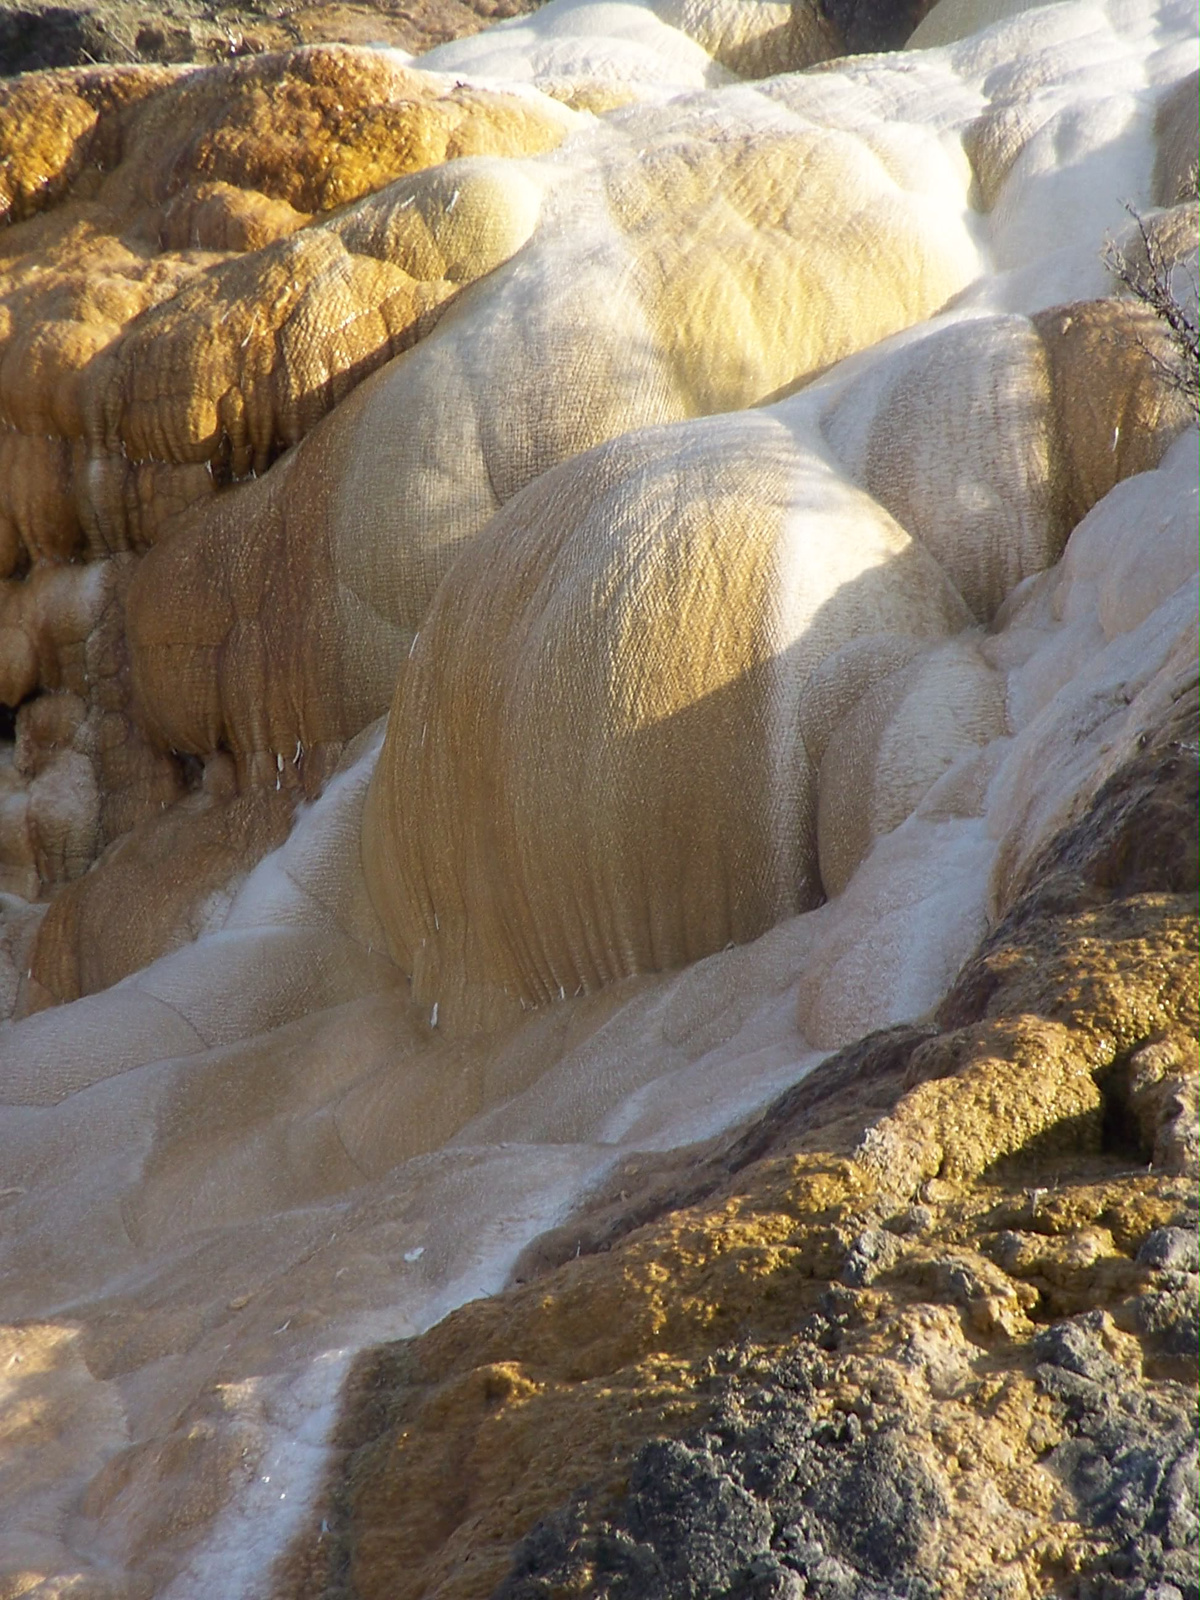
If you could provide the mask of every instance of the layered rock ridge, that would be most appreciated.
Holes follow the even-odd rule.
[[[323,1533],[304,1538],[281,1573],[276,1593],[298,1596],[688,1597],[1045,1595],[1191,1593],[1196,1585],[1195,1450],[1197,1083],[1197,693],[1194,681],[1121,756],[1078,820],[1043,847],[929,1024],[885,1029],[835,1054],[741,1129],[686,1152],[628,1159],[590,1203],[527,1251],[506,1294],[461,1309],[420,1339],[366,1352],[354,1367],[336,1437],[346,1459],[323,1507]]]

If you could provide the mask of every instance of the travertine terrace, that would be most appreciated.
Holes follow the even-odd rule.
[[[0,79],[0,1566],[0,1597],[148,1600],[645,1597],[1194,1597],[1197,1591],[1188,1404],[1195,1357],[1197,433],[1171,330],[1110,269],[1114,254],[1154,272],[1196,318],[1196,19],[1182,0],[942,0],[931,8],[872,0],[552,0],[539,10],[413,57],[381,45],[324,42],[212,64],[100,63]]]

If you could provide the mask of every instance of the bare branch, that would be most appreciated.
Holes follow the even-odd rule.
[[[1168,261],[1158,236],[1134,207],[1126,203],[1126,209],[1136,224],[1142,241],[1145,261],[1133,260],[1110,240],[1102,253],[1105,266],[1137,299],[1151,310],[1164,326],[1168,335],[1168,354],[1164,355],[1139,341],[1163,382],[1186,399],[1194,416],[1200,416],[1200,329],[1195,308],[1179,298],[1172,281],[1173,267]]]

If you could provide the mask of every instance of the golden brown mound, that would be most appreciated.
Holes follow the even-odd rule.
[[[376,367],[424,335],[455,292],[519,248],[537,215],[519,182],[510,199],[484,159],[551,148],[572,118],[546,102],[478,90],[394,65],[375,52],[323,45],[198,69],[142,66],[50,71],[0,83],[0,702],[15,715],[15,744],[0,767],[0,887],[31,897],[80,875],[108,842],[185,794],[200,778],[166,746],[152,751],[130,708],[123,601],[135,562],[173,517],[234,479],[261,473]],[[45,991],[61,998],[78,990],[61,974]],[[216,738],[202,752],[220,758]]]
[[[1186,413],[1179,399],[1156,377],[1155,364],[1166,365],[1171,359],[1168,335],[1161,321],[1146,306],[1112,298],[1053,308],[1032,317],[1047,352],[1052,389],[1063,444],[1063,487],[1068,527],[1072,527],[1121,480],[1156,466],[1170,438],[1185,424]]]
[[[374,191],[400,175],[488,146],[488,135],[472,123],[491,108],[514,109],[509,97],[482,94],[394,63],[380,53],[335,45],[321,45],[241,59],[206,69],[140,66],[51,71],[0,82],[5,221],[15,221],[59,203],[64,196],[136,209],[164,207],[198,183],[219,182],[288,203],[302,213],[324,212]]]
[[[778,419],[754,412],[696,425],[626,435],[541,477],[499,513],[438,590],[400,683],[364,817],[363,852],[372,894],[399,966],[412,974],[414,1000],[439,1009],[440,1027],[492,1027],[518,1008],[597,989],[632,974],[682,967],[731,943],[744,943],[822,898],[815,853],[815,769],[797,730],[809,679],[824,660],[855,639],[900,635],[926,646],[970,621],[959,595],[934,560],[871,500],[807,457]]]
[[[138,68],[43,73],[0,86],[0,213],[16,224],[0,237],[0,450],[9,470],[0,482],[0,549],[8,572],[21,561],[148,544],[171,514],[234,475],[262,470],[369,371],[428,329],[430,312],[458,286],[496,265],[501,239],[494,229],[477,254],[460,224],[448,256],[436,247],[444,194],[423,205],[421,188],[395,194],[382,210],[417,208],[390,228],[351,217],[331,233],[304,224],[411,174],[463,155],[516,154],[550,148],[563,135],[566,115],[509,96],[471,89],[395,66],[377,54],[324,45],[202,70]]]
[[[292,822],[293,795],[266,787],[238,793],[231,762],[213,760],[205,770],[203,786],[161,812],[150,815],[116,840],[102,862],[103,885],[90,873],[65,884],[45,914],[30,954],[22,1012],[28,1013],[106,988],[198,935],[229,904],[250,865],[284,841]]]
[[[1004,683],[965,629],[992,616],[1015,584],[1057,561],[1071,528],[1122,476],[1152,467],[1186,419],[1141,346],[1158,335],[1152,315],[1118,300],[1084,302],[1038,318],[981,320],[910,342],[835,394],[823,420],[846,475],[814,456],[797,424],[804,402],[626,435],[545,473],[508,502],[462,555],[433,598],[398,682],[386,738],[363,820],[368,881],[394,957],[442,1028],[493,1027],[520,1008],[603,987],[621,977],[684,966],[842,891],[876,840],[900,825],[958,756],[1006,732]],[[180,627],[139,597],[135,621],[139,683],[156,701],[150,629]],[[196,544],[181,591],[196,595],[213,559]],[[189,551],[179,542],[159,553],[182,574]]]
[[[400,183],[320,226],[340,246],[436,278],[427,288],[461,281],[461,263],[501,259],[538,228],[520,259],[460,301],[425,342],[359,386],[263,476],[195,506],[144,560],[131,588],[128,633],[141,722],[159,745],[204,757],[228,748],[243,779],[318,782],[336,745],[388,707],[399,671],[439,580],[497,507],[554,464],[642,422],[748,404],[776,391],[782,382],[938,305],[978,267],[977,250],[961,222],[964,175],[934,148],[879,129],[861,139],[804,125],[731,139],[713,106],[685,116],[666,156],[595,129],[559,160],[534,164],[472,157]],[[189,407],[115,380],[105,425],[132,456],[221,449],[213,469],[252,473],[324,393],[321,346],[312,345],[313,391],[290,399],[270,382],[267,361],[236,325],[213,336],[213,376]],[[848,235],[874,241],[858,256],[864,303],[831,301],[825,286]],[[205,316],[168,331],[168,309],[145,319],[146,346],[189,341]],[[928,178],[927,154],[940,174],[937,206],[913,191]],[[274,249],[297,253],[316,223]],[[235,375],[251,364],[262,380],[248,385]],[[132,333],[111,360],[114,371],[137,336]],[[104,459],[120,473],[125,457],[116,448]],[[805,163],[806,184],[795,186],[796,162]]]
[[[992,936],[964,970],[931,1026],[893,1028],[838,1053],[742,1133],[681,1156],[629,1159],[593,1207],[529,1249],[507,1294],[465,1306],[421,1338],[364,1356],[348,1391],[340,1434],[345,1455],[318,1531],[305,1536],[281,1571],[279,1593],[343,1600],[474,1597],[602,1594],[604,1573],[678,1585],[699,1548],[737,1569],[835,1558],[860,1579],[921,1578],[949,1598],[974,1594],[998,1572],[1012,1597],[1074,1592],[1080,1571],[1130,1571],[1148,1582],[1178,1560],[1169,1526],[1152,1541],[1106,1516],[1094,1489],[1143,1430],[1164,1462],[1188,1403],[1187,1315],[1175,1255],[1186,1246],[1196,1149],[1196,693],[1172,705],[1156,737],[1126,760],[1076,825],[1053,842]],[[693,1485],[671,1509],[664,1484]],[[881,1554],[872,1542],[880,1527],[896,1535]],[[790,1505],[791,1543],[776,1524]]]

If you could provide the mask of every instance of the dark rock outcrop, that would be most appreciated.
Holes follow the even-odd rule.
[[[1191,1600],[1197,1593],[1196,1464],[1196,693],[1178,699],[1037,863],[929,1026],[893,1028],[840,1052],[748,1126],[694,1151],[630,1161],[591,1206],[526,1252],[508,1294],[464,1307],[421,1338],[364,1356],[350,1385],[322,1538],[293,1550],[279,1578],[288,1597],[492,1596],[501,1600],[942,1600],[949,1597]]]

